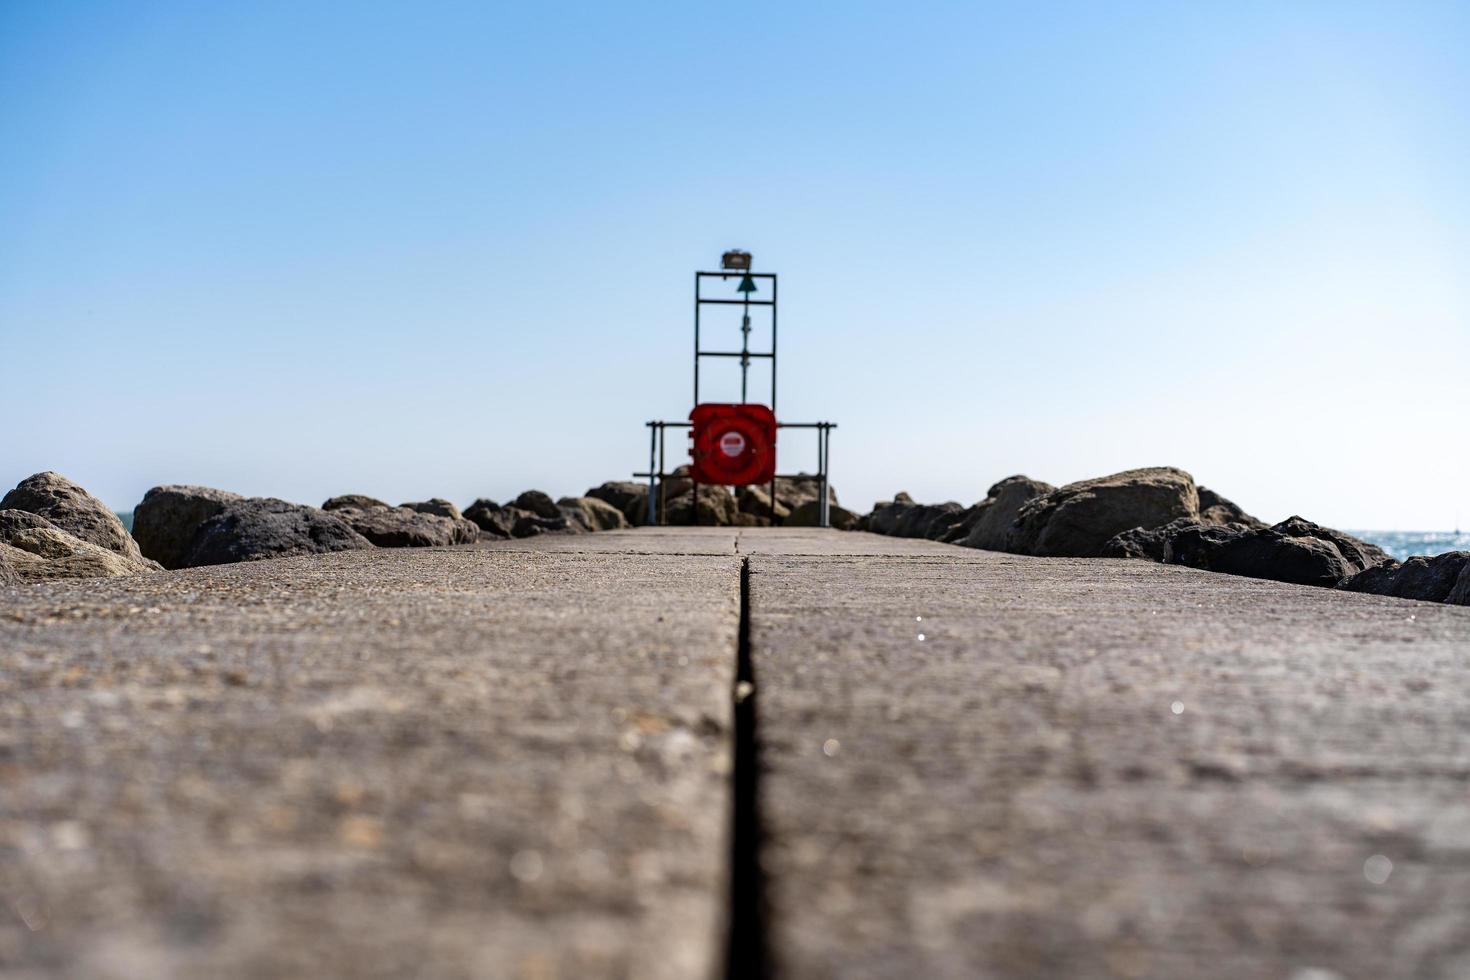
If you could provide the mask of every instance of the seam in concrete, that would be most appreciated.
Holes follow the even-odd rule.
[[[759,859],[763,836],[759,805],[759,771],[755,675],[751,653],[750,558],[742,558],[740,573],[740,604],[735,685],[733,691],[734,745],[731,826],[730,882],[730,912],[726,967],[726,976],[732,980],[770,976],[765,883]]]

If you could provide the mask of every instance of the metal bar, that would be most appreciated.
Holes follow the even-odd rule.
[[[771,310],[771,326],[772,330],[771,345],[771,393],[770,408],[775,414],[777,403],[777,364],[776,360],[777,342],[777,313],[776,304],[778,296],[778,281],[776,275],[772,273],[771,278],[772,291]]]
[[[835,423],[824,422],[808,423],[798,423],[778,422],[778,428],[830,428],[834,429],[838,427]]]
[[[756,279],[775,279],[777,274],[749,272],[738,270],[726,270],[717,272],[705,271],[696,271],[695,276],[700,277],[710,277],[723,279],[748,277]]]
[[[819,430],[820,468],[821,480],[819,514],[819,525],[824,528],[830,527],[828,459],[828,437],[831,429],[825,426]]]
[[[666,478],[665,433],[668,424],[660,423],[660,430],[658,475],[659,487],[659,513],[658,524],[664,524],[666,511],[666,496],[664,488]]]
[[[761,358],[774,358],[774,352],[742,352],[736,351],[732,352],[720,351],[698,351],[696,357],[738,357]]]
[[[694,315],[694,348],[695,352],[693,370],[694,405],[699,405],[700,318],[699,279],[700,274],[696,273]]]
[[[653,474],[655,463],[655,455],[659,432],[661,427],[650,424],[650,439],[649,488],[647,499],[647,524],[652,525],[656,522],[655,505],[655,483]]]
[[[730,299],[699,298],[695,301],[697,305],[711,304],[720,305],[742,305],[748,302],[744,300]],[[752,306],[775,306],[775,301],[751,300],[747,303]]]

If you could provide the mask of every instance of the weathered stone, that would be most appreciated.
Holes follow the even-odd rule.
[[[630,523],[619,509],[604,500],[591,497],[563,497],[557,503],[560,510],[588,531],[602,531],[622,529],[630,527]]]
[[[464,510],[463,516],[474,523],[484,532],[496,537],[509,537],[510,525],[506,521],[500,504],[487,498],[479,498]]]
[[[875,503],[871,512],[867,515],[868,525],[867,530],[881,535],[893,535],[900,519],[910,509],[917,505],[907,492],[899,492],[888,502],[879,501]]]
[[[519,495],[511,504],[516,507],[530,512],[542,518],[555,519],[562,516],[555,503],[550,496],[540,490],[527,490]]]
[[[1136,527],[1120,533],[1107,541],[1101,550],[1100,557],[1111,558],[1143,559],[1159,562],[1168,562],[1170,545],[1175,535],[1187,528],[1201,527],[1202,522],[1186,518],[1181,518],[1161,527],[1151,529]]]
[[[237,494],[208,487],[181,485],[166,485],[151,488],[134,510],[133,533],[143,555],[160,563],[165,569],[184,568],[193,549],[195,536],[200,526],[230,504],[247,499]]]
[[[1104,477],[1073,483],[1029,500],[1022,507],[1006,539],[1005,550],[1022,554],[1064,557],[1097,557],[1111,537],[1135,527],[1155,528],[1180,518],[1199,519],[1198,493],[1191,475],[1173,467],[1156,467],[1125,471]]]
[[[568,533],[586,533],[581,525],[574,522],[561,512],[555,517],[544,517],[538,514],[515,508],[519,515],[512,526],[511,535],[516,538],[525,538],[547,533],[563,532]]]
[[[1223,524],[1236,523],[1258,528],[1267,526],[1263,522],[1243,511],[1238,505],[1204,486],[1198,486],[1200,521],[1204,523],[1214,523]]]
[[[470,543],[479,539],[479,527],[471,521],[438,516],[401,507],[364,509],[340,508],[332,513],[377,547],[428,547]]]
[[[391,506],[385,502],[369,496],[357,494],[349,494],[332,497],[323,503],[321,509],[328,511],[351,508],[363,510],[374,509],[385,509]]]
[[[66,578],[112,577],[134,575],[149,569],[149,564],[142,558],[132,559],[70,534],[42,516],[13,509],[0,510],[0,563],[6,570],[0,581],[27,582]]]
[[[185,565],[192,567],[304,554],[316,554],[373,547],[371,542],[357,532],[337,514],[272,498],[248,498],[227,505],[224,510],[207,520],[199,527]]]
[[[735,498],[728,488],[721,486],[700,485],[698,492],[697,522],[691,518],[695,512],[693,494],[687,485],[684,492],[665,500],[665,523],[672,525],[683,525],[692,524],[728,526],[736,524],[736,516],[739,512]]]
[[[1377,561],[1372,555],[1380,549],[1338,532],[1295,517],[1268,528],[1254,528],[1244,525],[1221,525],[1199,524],[1182,528],[1168,540],[1166,559],[1170,563],[1230,574],[1301,584],[1335,587]]]
[[[769,522],[773,514],[772,499],[766,486],[752,486],[741,487],[737,494],[737,506],[741,513],[765,518]],[[774,516],[777,523],[784,522],[793,509],[780,500],[778,496],[774,503]]]
[[[791,477],[778,477],[775,481],[775,493],[777,502],[789,510],[793,510],[805,503],[819,500],[821,495],[821,480],[819,476],[801,473]],[[829,484],[827,489],[829,502],[833,504],[839,503],[835,489]],[[762,485],[761,490],[768,490],[769,485]]]
[[[908,508],[901,514],[892,532],[893,536],[912,538],[928,538],[930,529],[937,524],[946,531],[950,524],[960,519],[965,509],[962,505],[953,500],[938,504],[918,504]]]
[[[617,508],[632,525],[639,526],[647,523],[647,507],[648,485],[630,481],[610,481],[588,490],[585,496],[602,500]]]
[[[77,484],[52,471],[45,471],[26,478],[0,500],[0,509],[15,509],[45,516],[56,527],[75,537],[137,562],[143,562],[143,556],[136,542],[113,511]]]
[[[1456,551],[1431,557],[1413,556],[1402,562],[1388,560],[1363,570],[1346,581],[1342,586],[1345,590],[1380,595],[1387,595],[1433,602],[1447,602],[1458,585],[1470,570],[1470,552]],[[1455,604],[1470,604],[1463,599]]]
[[[432,498],[426,501],[404,503],[399,506],[421,513],[457,520],[463,520],[464,516],[453,502],[440,498]]]
[[[1023,507],[1028,501],[1055,490],[1052,485],[1021,475],[1015,475],[999,481],[988,489],[986,500],[976,506],[982,508],[970,527],[969,533],[957,542],[967,547],[998,551],[1005,550],[1006,540]]]
[[[801,504],[791,511],[784,521],[782,526],[793,527],[818,527],[820,519],[820,500],[814,499]],[[828,508],[829,525],[833,528],[846,531],[855,530],[859,519],[858,515],[838,505],[829,503]]]

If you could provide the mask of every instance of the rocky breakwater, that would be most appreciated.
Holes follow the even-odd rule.
[[[58,578],[113,577],[158,570],[160,566],[143,555],[116,515],[103,503],[76,484],[55,472],[47,471],[26,478],[0,500],[0,586]]]
[[[985,500],[968,508],[957,502],[917,504],[906,493],[879,504],[863,520],[866,529],[879,533],[924,538],[1018,554],[1052,557],[1141,559],[1269,580],[1436,601],[1470,603],[1470,552],[1396,562],[1374,545],[1296,516],[1269,526],[1218,493],[1196,484],[1191,475],[1174,467],[1153,467],[1128,471],[1057,487],[1019,475],[992,486]]]
[[[803,474],[776,479],[773,501],[770,484],[743,487],[735,491],[726,486],[700,485],[696,493],[686,464],[674,470],[655,489],[655,522],[670,525],[741,526],[817,526],[820,518],[821,481],[818,477]],[[648,485],[630,481],[611,481],[587,490],[587,497],[603,501],[615,508],[634,526],[648,524]],[[855,529],[859,523],[859,516],[840,506],[835,488],[828,486],[829,518],[832,527],[843,530]]]

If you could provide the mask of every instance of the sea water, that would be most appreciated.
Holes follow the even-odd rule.
[[[1470,551],[1470,532],[1456,531],[1386,531],[1359,530],[1346,532],[1382,548],[1394,558],[1402,560],[1412,556],[1432,556],[1452,551]]]

